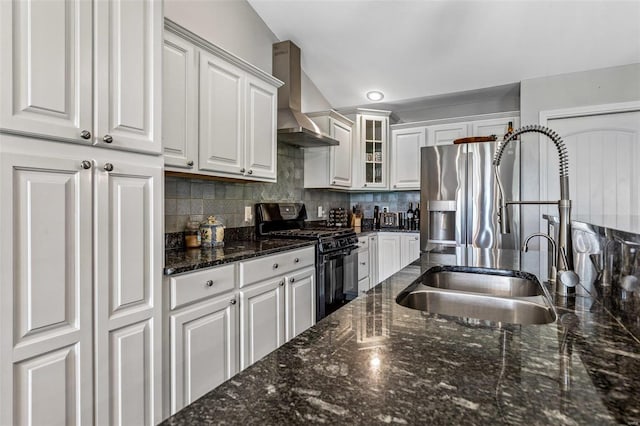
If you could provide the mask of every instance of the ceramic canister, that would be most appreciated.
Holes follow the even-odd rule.
[[[213,216],[209,216],[207,221],[202,222],[200,225],[200,231],[201,235],[202,245],[206,247],[215,247],[224,245],[224,226]]]

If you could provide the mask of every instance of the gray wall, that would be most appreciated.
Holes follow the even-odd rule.
[[[521,125],[525,125],[539,123],[539,113],[543,111],[584,106],[634,101],[640,100],[640,64],[628,65],[553,76],[521,81],[520,101]],[[522,137],[521,151],[522,155],[522,200],[538,200],[540,196],[539,179],[540,160],[538,140],[536,135],[526,134]],[[538,231],[541,210],[535,206],[522,207],[522,236]]]
[[[322,190],[304,190],[303,185],[303,150],[282,144],[278,148],[278,170],[277,183],[232,183],[220,181],[171,177],[165,177],[165,232],[174,232],[183,231],[187,220],[201,220],[211,215],[218,217],[228,227],[254,226],[253,220],[248,223],[244,221],[244,206],[253,207],[255,203],[265,201],[281,202],[286,201],[303,201],[307,205],[309,220],[317,219],[317,208],[320,204],[326,210],[339,207],[349,208],[349,194]]]

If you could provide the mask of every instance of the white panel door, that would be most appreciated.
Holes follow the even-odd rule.
[[[160,335],[163,231],[162,226],[162,158],[122,153],[120,156],[110,156],[110,163],[101,158],[96,169],[95,208],[97,221],[95,231],[96,263],[95,267],[96,305],[95,326],[96,364],[100,366],[96,374],[96,422],[102,424],[156,424],[161,418],[161,391]]]
[[[182,310],[170,316],[171,350],[171,413],[173,414],[236,374],[238,366],[237,312],[235,294],[228,294]]]
[[[380,233],[378,236],[379,281],[384,280],[401,269],[401,252],[400,235],[389,233]]]
[[[245,139],[246,143],[245,156],[246,176],[250,178],[261,178],[265,180],[276,181],[277,152],[276,137],[277,89],[259,79],[248,76],[246,87],[246,130]]]
[[[92,422],[92,372],[91,341],[92,331],[91,170],[81,168],[81,158],[62,158],[53,151],[44,153],[42,148],[51,148],[51,142],[33,143],[43,156],[0,153],[0,250],[0,368],[0,424],[83,424]]]
[[[164,24],[162,10],[162,2],[153,0],[110,0],[92,2],[95,12],[95,109],[94,113],[96,125],[95,143],[101,146],[151,153],[161,154],[161,141],[162,41]]]
[[[391,147],[391,185],[392,189],[420,189],[420,150],[426,143],[426,129],[423,127],[412,129],[408,129],[394,130],[392,134]]]
[[[331,137],[339,141],[339,145],[331,147],[330,172],[330,186],[351,187],[352,183],[353,160],[352,153],[352,127],[345,124],[334,119],[330,119],[330,133]]]
[[[241,369],[244,369],[285,343],[285,296],[284,291],[285,279],[281,277],[244,287],[240,292],[240,312],[241,324],[240,328],[241,342]]]
[[[47,0],[0,1],[2,35],[0,47],[0,86],[2,93],[0,97],[0,129],[18,133],[46,135],[55,138],[89,142],[81,137],[82,130],[92,131],[92,44],[92,3],[84,0]]]
[[[242,175],[245,171],[244,160],[244,72],[238,68],[215,56],[202,51],[200,55],[200,83],[199,94],[200,102],[199,121],[199,169],[224,174]]]
[[[446,145],[451,145],[455,139],[463,138],[468,136],[468,123],[455,123],[451,124],[433,125],[427,127],[427,146]]]
[[[573,215],[616,215],[620,216],[637,215],[640,209],[640,167],[640,111],[609,114],[604,114],[549,120],[547,125],[561,136],[565,143],[569,154],[569,188]],[[556,149],[548,140],[542,140],[541,145],[542,156],[541,167],[541,199],[555,200],[559,199],[558,156]],[[545,207],[550,214],[558,215],[557,206]]]
[[[163,92],[162,125],[163,152],[166,166],[184,169],[197,169],[197,144],[198,140],[197,121],[197,103],[198,99],[197,86],[198,71],[196,50],[193,45],[175,34],[165,32],[163,59]]]
[[[412,233],[408,234],[403,234],[401,237],[401,269],[408,265],[412,262],[416,260],[420,256],[420,252],[419,235],[416,233]]]
[[[315,268],[308,268],[287,276],[286,295],[286,301],[287,313],[286,326],[287,341],[295,337],[315,324],[316,302],[315,273]]]

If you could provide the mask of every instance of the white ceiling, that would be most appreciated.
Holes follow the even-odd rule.
[[[366,104],[365,92],[375,89],[385,92],[384,102],[392,102],[508,84],[531,78],[640,62],[640,0],[620,1],[609,0],[591,1],[507,1],[353,0],[247,0],[280,40],[291,40],[302,49],[302,68],[335,109]]]

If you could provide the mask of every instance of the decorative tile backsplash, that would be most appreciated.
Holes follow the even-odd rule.
[[[245,222],[244,217],[245,206],[250,206],[254,216],[254,204],[258,202],[272,202],[301,201],[305,203],[310,221],[317,219],[317,208],[321,205],[325,211],[336,207],[349,208],[349,193],[321,190],[305,190],[303,181],[304,153],[301,149],[281,144],[278,147],[278,170],[277,183],[236,183],[176,177],[165,177],[165,232],[169,233],[183,231],[186,223],[190,220],[201,221],[211,215],[215,215],[229,228],[253,226],[255,221]]]
[[[201,221],[213,214],[222,221],[227,228],[255,226],[254,220],[245,223],[244,212],[246,206],[251,207],[253,217],[255,202],[283,202],[292,201],[305,203],[309,220],[326,219],[329,209],[342,207],[348,209],[355,204],[360,204],[366,218],[373,218],[373,206],[388,207],[390,211],[406,211],[410,202],[414,202],[414,208],[419,201],[420,191],[363,193],[350,193],[316,189],[304,189],[304,150],[280,143],[278,147],[278,170],[277,183],[261,183],[257,182],[239,183],[177,177],[165,177],[165,233],[181,232],[189,220]],[[317,218],[318,206],[322,206],[325,213],[323,218]]]

